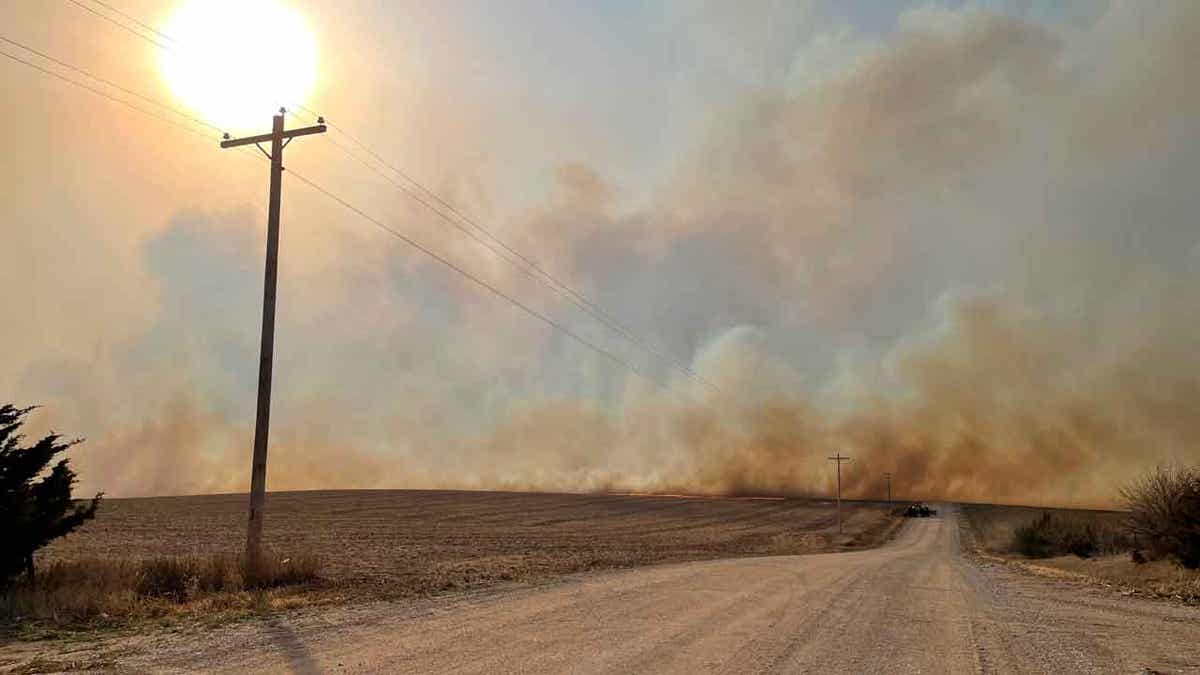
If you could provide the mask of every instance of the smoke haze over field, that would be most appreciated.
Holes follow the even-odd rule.
[[[529,280],[316,140],[289,150],[289,167],[310,175],[670,386],[659,387],[534,321],[286,178],[269,488],[438,487],[829,494],[835,450],[853,456],[842,477],[849,496],[882,496],[882,472],[893,471],[900,496],[1073,505],[1111,505],[1122,482],[1157,463],[1200,463],[1200,93],[1192,82],[1200,60],[1200,5],[1189,3],[918,7],[896,13],[764,2],[734,17],[719,3],[603,11],[531,9],[520,27],[483,9],[420,13],[416,4],[356,9],[337,19],[296,3],[322,33],[323,83],[312,106],[380,143],[378,149],[716,386],[694,383]],[[245,490],[248,483],[261,286],[263,166],[180,138],[84,139],[78,129],[96,102],[9,68],[0,72],[5,95],[0,177],[9,245],[0,248],[0,282],[5,288],[0,389],[16,404],[41,403],[37,424],[89,438],[75,453],[83,489],[119,496]],[[102,34],[75,45],[123,78],[155,82],[152,67],[113,61],[115,36]],[[35,26],[33,5],[0,11],[5,25]],[[354,60],[374,52],[390,67]],[[149,124],[122,114],[117,125]]]

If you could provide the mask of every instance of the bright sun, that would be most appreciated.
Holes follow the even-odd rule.
[[[163,52],[161,67],[171,90],[182,102],[216,125],[226,130],[243,130],[269,127],[271,115],[281,106],[303,104],[313,88],[316,72],[316,49],[313,37],[302,17],[275,0],[187,0],[173,14],[163,32],[172,39],[171,48]]]

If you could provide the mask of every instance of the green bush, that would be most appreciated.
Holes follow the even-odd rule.
[[[23,572],[27,579],[32,579],[35,573],[33,553],[55,539],[66,535],[94,517],[101,498],[99,494],[89,501],[77,501],[72,498],[72,489],[76,481],[76,475],[70,466],[70,459],[60,456],[80,441],[66,441],[56,434],[51,434],[30,445],[26,445],[20,430],[32,408],[19,408],[6,403],[0,406],[0,534],[3,544],[0,548],[0,587]]]

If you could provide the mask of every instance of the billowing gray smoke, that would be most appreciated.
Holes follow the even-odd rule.
[[[708,92],[715,104],[647,198],[633,199],[605,168],[572,162],[556,169],[557,192],[504,235],[700,373],[714,388],[691,382],[466,243],[453,250],[457,258],[615,350],[669,387],[650,384],[390,244],[285,280],[270,487],[455,487],[805,494],[829,493],[834,450],[853,456],[843,475],[850,496],[879,496],[888,470],[901,496],[1063,504],[1109,504],[1124,480],[1157,463],[1200,461],[1200,97],[1193,75],[1200,60],[1200,4],[1140,4],[1113,7],[1085,30],[1068,31],[976,10],[909,12],[891,37],[796,49],[782,75]],[[253,244],[228,246],[234,232],[255,232],[253,213],[179,215],[144,247],[144,263],[159,283],[159,319],[146,331],[82,361],[43,359],[22,365],[18,399],[46,401],[45,423],[90,436],[78,460],[85,485],[119,495],[240,490],[247,484],[255,351],[257,255]],[[436,221],[402,221],[409,232],[446,238]]]

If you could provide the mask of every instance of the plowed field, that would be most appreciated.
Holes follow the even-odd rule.
[[[269,495],[265,529],[268,545],[281,552],[312,551],[322,559],[322,576],[332,585],[388,596],[444,591],[593,570],[735,556],[800,553],[861,548],[876,544],[894,522],[883,503],[844,503],[845,535],[837,535],[835,506],[829,501],[800,499],[731,499],[655,496],[399,490],[273,493]],[[246,498],[243,494],[209,496],[106,500],[97,518],[80,532],[54,544],[45,554],[48,558],[143,557],[239,550],[244,541]]]

